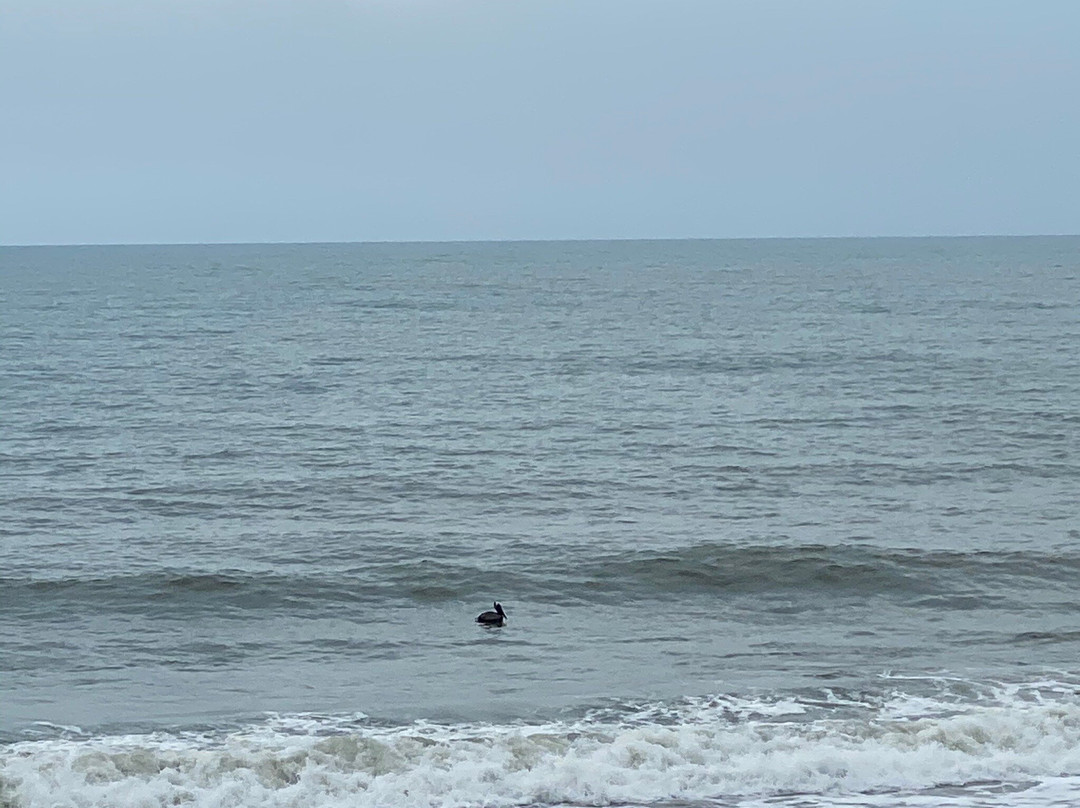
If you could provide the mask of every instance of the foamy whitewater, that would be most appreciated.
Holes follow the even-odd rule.
[[[0,248],[0,807],[34,806],[882,806],[1044,806],[1080,804],[1080,516],[1080,238],[155,247]],[[478,626],[474,618],[498,599],[508,611],[505,627]]]
[[[721,697],[596,711],[577,720],[540,723],[376,726],[361,716],[273,716],[258,724],[230,731],[190,731],[89,737],[72,728],[41,727],[56,738],[15,743],[5,752],[4,773],[9,803],[41,805],[403,805],[649,805],[653,804],[822,805],[1039,805],[1080,800],[1080,706],[1074,686],[1051,681],[976,691],[968,703],[896,696],[881,700],[855,700],[824,690],[817,699],[755,700]]]

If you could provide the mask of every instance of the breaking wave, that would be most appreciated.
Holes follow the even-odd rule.
[[[896,693],[878,698],[828,692],[765,698],[715,697],[596,710],[577,719],[533,724],[440,724],[380,725],[362,716],[273,716],[256,725],[225,730],[84,737],[74,728],[50,728],[54,737],[0,746],[0,803],[5,806],[256,805],[291,806],[462,806],[732,804],[768,799],[770,804],[825,805],[860,794],[861,804],[889,804],[900,795],[949,793],[952,805],[975,804],[989,794],[1010,794],[1010,804],[1023,804],[1022,793],[1051,789],[1080,798],[1080,701],[1072,684],[1043,682],[1011,687],[964,686],[966,702],[941,693],[932,698]]]

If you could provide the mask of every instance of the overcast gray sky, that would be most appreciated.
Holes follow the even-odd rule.
[[[1075,233],[1080,232],[1080,1],[872,0],[489,0],[0,0],[0,244]]]

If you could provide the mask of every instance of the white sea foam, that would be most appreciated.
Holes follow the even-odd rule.
[[[653,705],[625,712],[623,717],[530,725],[415,724],[404,727],[376,727],[359,717],[279,716],[244,731],[221,734],[159,734],[20,742],[0,750],[0,805],[9,806],[415,806],[636,805],[668,802],[827,805],[1043,805],[1080,799],[1080,701],[1069,692],[1052,699],[1017,690],[988,703],[917,702],[921,717],[913,717],[899,696],[857,717],[806,717],[795,699],[702,699],[673,706]]]

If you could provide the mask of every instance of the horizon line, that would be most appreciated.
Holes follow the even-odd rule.
[[[881,235],[728,236],[630,237],[549,238],[373,239],[343,240],[213,241],[64,242],[44,242],[9,244],[0,244],[0,249],[83,247],[214,247],[237,246],[319,246],[342,245],[402,245],[582,243],[723,241],[801,241],[974,239],[1061,238],[1080,238],[1080,233],[1031,233],[1001,234],[972,233],[966,234]]]

